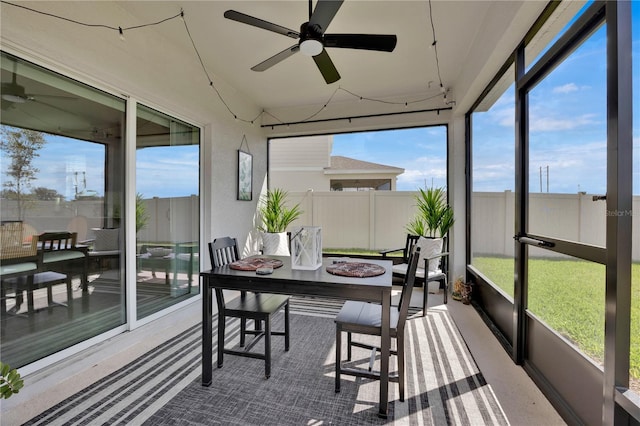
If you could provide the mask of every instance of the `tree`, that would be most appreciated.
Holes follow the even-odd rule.
[[[18,219],[23,221],[26,204],[29,197],[27,190],[31,185],[31,182],[36,179],[36,174],[40,171],[32,163],[34,159],[39,156],[38,150],[42,148],[46,142],[42,133],[33,130],[12,128],[3,126],[1,132],[0,149],[8,155],[11,160],[6,173],[11,180],[3,182],[3,186],[8,190],[12,191],[17,201],[18,211]]]
[[[50,201],[54,201],[59,198],[62,199],[65,197],[56,190],[44,187],[37,187],[32,190],[32,197],[37,200]]]

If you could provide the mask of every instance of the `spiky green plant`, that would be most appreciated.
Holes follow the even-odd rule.
[[[406,227],[407,232],[412,235],[426,236],[428,232],[424,220],[417,214],[408,224]]]
[[[136,193],[136,232],[137,232],[146,226],[150,218],[149,214],[147,213],[146,206],[142,193]]]
[[[287,192],[278,188],[269,191],[263,196],[259,210],[261,218],[261,224],[258,228],[261,232],[276,233],[285,232],[288,226],[300,216],[303,212],[298,204],[292,207],[286,207]]]
[[[425,190],[420,187],[419,192],[415,197],[418,212],[405,228],[411,235],[419,235],[427,237],[433,237],[446,235],[449,230],[453,225],[454,221],[453,209],[446,203],[446,195],[444,188],[438,187],[436,188],[432,187]]]
[[[136,197],[136,233],[145,227],[148,223],[150,219],[150,216],[147,211],[146,205],[143,194],[137,192]],[[115,205],[113,215],[114,222],[119,226],[119,224],[121,217],[120,205]]]
[[[455,222],[453,209],[449,205],[445,205],[441,215],[441,219],[440,224],[438,229],[441,236],[445,236],[451,228]]]
[[[13,394],[17,394],[24,384],[19,373],[18,373],[16,369],[13,369],[7,364],[0,362],[0,399],[6,399],[13,395]]]

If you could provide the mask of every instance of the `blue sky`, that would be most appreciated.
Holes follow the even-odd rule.
[[[397,182],[397,190],[412,191],[432,185],[438,187],[446,186],[446,126],[434,126],[423,128],[354,133],[334,135],[332,155],[339,155],[366,161],[405,169],[404,173],[399,176]]]
[[[604,29],[600,29],[532,91],[530,97],[531,117],[530,192],[547,191],[547,169],[549,178],[548,192],[573,193],[580,191],[596,194],[604,193],[606,182],[606,73]],[[398,177],[397,190],[415,190],[421,186],[446,186],[446,129],[443,125],[434,127],[334,135],[333,154],[406,169],[404,173]],[[512,87],[487,112],[474,114],[473,136],[474,140],[474,191],[501,191],[514,189],[513,117],[514,113]],[[76,190],[95,190],[102,196],[103,164],[87,164],[88,159],[102,158],[104,148],[99,144],[75,143],[63,137],[47,137],[47,143],[34,163],[40,170],[35,186],[54,188],[71,200]],[[168,197],[189,195],[197,192],[197,169],[192,166],[196,153],[192,148],[172,147],[170,157],[163,156],[161,148],[138,150],[138,191],[146,196]],[[633,9],[634,158],[633,193],[640,196],[640,22],[640,1],[633,1]],[[76,170],[85,173],[76,180]]]
[[[530,93],[530,192],[576,193],[582,191],[593,194],[604,194],[606,190],[606,61],[605,28],[603,27],[574,52]],[[414,190],[425,185],[445,186],[446,171],[444,137],[444,128],[435,128],[341,135],[335,135],[333,155],[342,155],[373,162],[405,168],[405,173],[398,178],[398,190]],[[486,112],[474,114],[473,121],[474,152],[473,157],[474,191],[495,191],[514,190],[515,153],[514,148],[514,91],[513,86]],[[634,133],[633,184],[634,194],[640,195],[640,67],[640,0],[633,3],[633,39]]]

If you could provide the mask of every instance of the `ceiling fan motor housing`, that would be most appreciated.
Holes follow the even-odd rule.
[[[306,22],[301,25],[300,30],[299,46],[302,53],[308,56],[315,56],[321,53],[324,48],[323,36],[319,25],[309,25],[309,22]]]

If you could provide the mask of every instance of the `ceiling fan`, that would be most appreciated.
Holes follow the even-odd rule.
[[[326,83],[330,84],[339,80],[341,76],[324,48],[346,48],[392,52],[396,45],[397,39],[396,35],[366,34],[324,34],[342,4],[344,0],[318,0],[315,8],[312,12],[312,0],[309,0],[309,21],[302,24],[298,32],[279,25],[232,10],[227,10],[224,14],[225,18],[281,34],[294,39],[298,39],[298,43],[267,59],[251,68],[254,71],[264,71],[275,65],[299,51],[308,56],[312,56]]]
[[[42,97],[69,100],[74,100],[77,98],[60,95],[50,95],[26,93],[25,87],[17,83],[16,63],[14,63],[14,68],[12,73],[11,82],[3,83],[1,84],[0,97],[2,101],[3,110],[8,108],[15,104],[21,104],[30,101],[36,101],[36,97]]]

